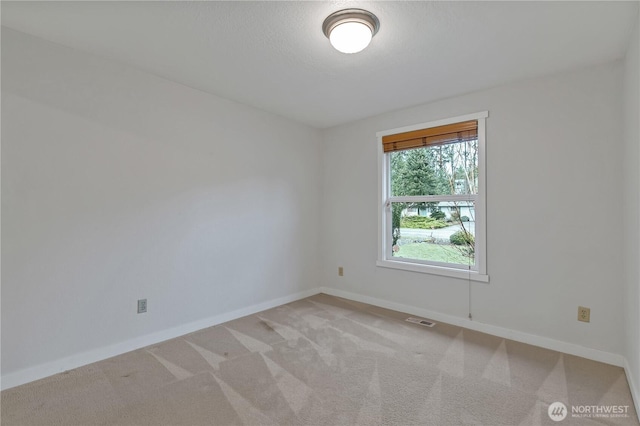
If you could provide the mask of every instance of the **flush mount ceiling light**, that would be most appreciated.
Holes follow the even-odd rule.
[[[323,23],[322,29],[324,34],[330,41],[333,47],[339,51],[345,53],[356,53],[361,51],[368,46],[372,38],[378,31],[380,24],[378,18],[370,12],[360,9],[345,9],[336,12],[328,16]]]

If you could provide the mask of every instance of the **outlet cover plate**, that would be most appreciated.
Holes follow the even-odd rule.
[[[590,322],[590,308],[579,306],[578,309],[578,321],[586,322]]]
[[[147,312],[147,299],[139,299],[137,303],[137,312],[138,314]]]

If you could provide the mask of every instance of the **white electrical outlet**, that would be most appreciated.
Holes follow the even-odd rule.
[[[147,299],[139,299],[137,303],[137,312],[138,314],[147,312]]]

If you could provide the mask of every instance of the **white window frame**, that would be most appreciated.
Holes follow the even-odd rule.
[[[379,189],[378,208],[378,258],[376,266],[417,272],[484,282],[489,282],[486,266],[486,141],[485,121],[488,116],[488,111],[481,112],[377,132],[378,150],[378,185]],[[390,135],[446,125],[471,120],[478,120],[478,193],[469,197],[475,204],[475,264],[473,269],[466,269],[456,268],[433,262],[393,257],[391,245],[390,180],[390,153],[384,153],[382,146],[382,137]],[[447,201],[448,196],[415,197],[393,197],[393,202],[409,201],[413,198],[425,199],[431,197],[440,201]],[[459,200],[458,196],[449,196],[450,201]]]

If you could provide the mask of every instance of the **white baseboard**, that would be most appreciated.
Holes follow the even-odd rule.
[[[95,349],[7,374],[2,376],[0,380],[0,388],[4,390],[53,375],[61,372],[76,368],[151,345],[209,327],[259,312],[320,293],[318,287],[267,301],[254,305],[193,322],[139,337],[115,344]]]
[[[630,366],[627,359],[625,357],[624,362],[624,368],[627,379],[630,389],[631,394],[634,402],[636,412],[640,417],[640,389],[635,377],[632,373]]]
[[[540,336],[470,320],[466,318],[454,316],[412,306],[345,291],[328,287],[321,287],[320,291],[327,294],[406,313],[461,327],[528,344],[609,364],[622,367],[626,364],[623,356],[616,354]]]

